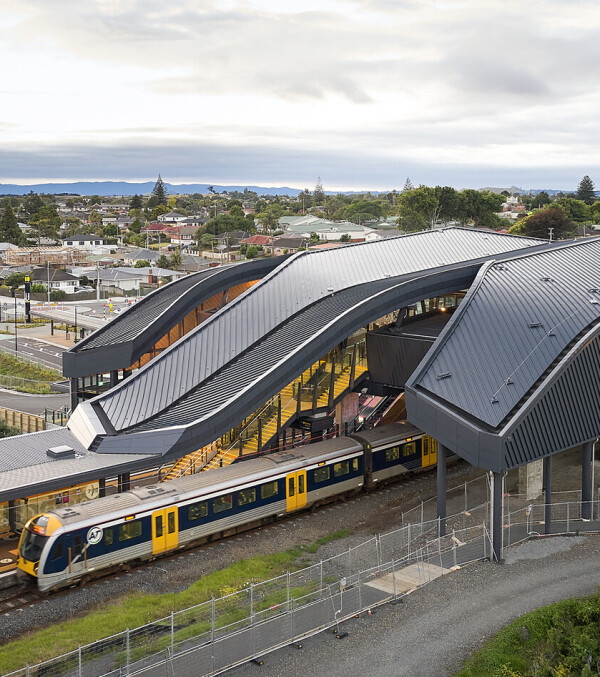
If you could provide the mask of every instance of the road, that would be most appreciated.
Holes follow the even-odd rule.
[[[8,408],[36,415],[43,414],[45,408],[57,410],[64,406],[70,406],[70,399],[68,394],[44,395],[35,395],[4,390],[0,390],[0,407]]]
[[[33,337],[18,338],[18,354],[32,360],[39,360],[51,365],[60,371],[62,370],[62,353],[65,349],[62,347],[55,346],[41,341]],[[15,345],[14,336],[5,335],[0,337],[0,343],[3,349],[13,352],[15,352]]]
[[[407,597],[404,604],[380,606],[372,616],[363,615],[344,624],[343,629],[350,634],[340,641],[327,631],[305,641],[303,650],[289,647],[264,657],[265,664],[260,668],[260,677],[277,677],[283,674],[309,674],[315,676],[342,677],[438,677],[455,674],[467,657],[507,624],[529,611],[565,599],[594,593],[600,584],[600,536],[542,539],[506,549],[506,564],[478,563],[438,579]],[[233,677],[252,677],[258,673],[255,665],[247,664],[227,673]]]

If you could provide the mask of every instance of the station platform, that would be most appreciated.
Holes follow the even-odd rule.
[[[10,571],[16,568],[18,557],[18,549],[19,537],[11,537],[0,540],[0,574]]]

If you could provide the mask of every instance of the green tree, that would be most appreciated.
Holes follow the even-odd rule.
[[[17,288],[25,283],[25,273],[12,273],[6,277],[4,281],[5,286]]]
[[[596,194],[595,187],[593,182],[588,175],[585,175],[579,184],[576,193],[576,198],[584,202],[585,204],[590,205],[594,202],[596,198]]]
[[[131,198],[130,205],[130,209],[141,210],[143,207],[143,200],[141,195],[136,194]]]
[[[110,223],[105,226],[104,226],[102,230],[103,236],[108,237],[116,237],[118,234],[118,230],[117,225],[113,223]]]
[[[410,179],[410,177],[407,177],[402,192],[406,192],[414,190],[414,187]]]
[[[556,204],[560,205],[571,220],[578,223],[587,223],[592,221],[592,213],[589,205],[582,200],[566,197],[557,199],[555,203]]]
[[[26,216],[30,216],[39,211],[44,205],[42,198],[37,194],[32,191],[30,191],[24,199],[22,205],[22,210]]]
[[[149,260],[143,259],[142,259],[135,261],[134,268],[143,268],[151,266]]]
[[[600,222],[600,201],[596,201],[591,205],[590,210],[591,216],[593,221],[596,223]]]
[[[313,194],[313,205],[320,205],[324,204],[325,200],[325,195],[322,182],[321,177],[318,177]]]
[[[428,229],[430,226],[425,216],[419,212],[413,210],[413,209],[401,205],[399,209],[399,215],[396,223],[399,229],[406,233],[418,232]]]
[[[258,254],[258,249],[259,248],[254,245],[249,245],[246,250],[246,259],[254,259]]]
[[[32,227],[36,233],[39,246],[41,237],[56,238],[58,229],[61,224],[61,219],[52,205],[43,205],[36,213],[30,217],[28,225]]]
[[[182,258],[181,253],[178,249],[171,254],[169,258],[169,265],[172,270],[178,270],[182,263]]]
[[[274,203],[267,206],[264,211],[258,214],[257,217],[259,221],[263,226],[267,232],[273,231],[277,228],[279,221],[285,210],[279,203]]]
[[[156,260],[155,265],[159,268],[168,269],[169,267],[169,262],[167,256],[164,255],[166,254],[161,254]]]
[[[239,205],[235,204],[230,207],[229,212],[228,212],[230,216],[237,219],[241,219],[245,217],[242,207]]]
[[[129,226],[129,231],[130,231],[136,234],[139,234],[143,225],[142,221],[138,218],[136,218]]]
[[[550,229],[552,229],[552,239],[560,239],[569,234],[573,229],[573,224],[565,211],[561,205],[554,203],[545,208],[536,210],[528,216],[520,220],[509,229],[509,233],[541,238],[542,239],[549,239],[550,235]]]
[[[167,192],[161,177],[159,173],[159,175],[152,191],[152,194],[148,202],[148,207],[153,208],[158,205],[162,205],[167,206]]]
[[[351,238],[349,234],[348,233],[344,233],[340,238],[340,242],[350,242],[351,240]]]
[[[546,191],[542,191],[535,195],[531,201],[531,208],[539,208],[551,203],[551,199]]]
[[[439,197],[434,188],[423,186],[418,188],[402,192],[398,199],[399,208],[398,211],[399,215],[398,226],[407,232],[423,229],[416,226],[425,223],[428,227],[433,228],[440,215],[442,207]]]
[[[11,205],[10,199],[6,198],[3,201],[3,212],[2,217],[0,220],[0,241],[15,244],[19,244],[21,237],[21,233],[16,216]]]

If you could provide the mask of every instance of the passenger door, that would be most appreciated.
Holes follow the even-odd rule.
[[[300,509],[306,506],[307,500],[307,475],[305,469],[297,472],[291,473],[286,476],[286,511],[288,512]]]
[[[437,441],[425,434],[422,439],[422,467],[425,468],[437,464]]]
[[[152,512],[152,550],[153,554],[159,554],[168,550],[175,549],[178,545],[178,515],[176,506]]]

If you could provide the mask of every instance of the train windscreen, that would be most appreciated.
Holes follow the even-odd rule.
[[[26,560],[33,562],[39,561],[44,545],[48,537],[37,534],[35,534],[28,530],[25,530],[21,547],[21,556]]]

